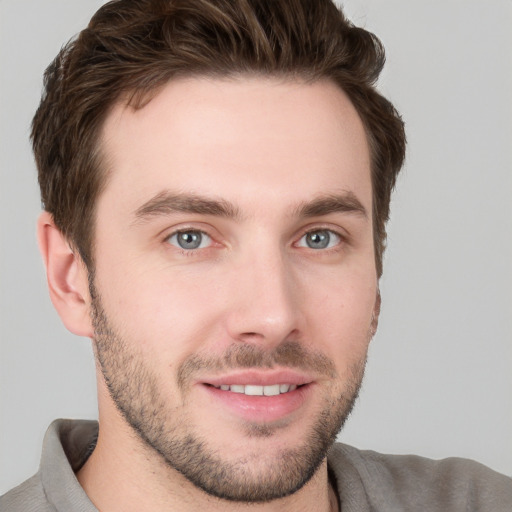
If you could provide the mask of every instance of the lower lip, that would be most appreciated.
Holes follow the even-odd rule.
[[[220,402],[231,410],[237,416],[247,421],[259,423],[266,423],[273,422],[284,419],[298,410],[303,406],[313,386],[312,384],[303,385],[293,391],[273,396],[252,396],[219,389],[212,386],[203,384],[202,386],[209,394],[213,399]]]

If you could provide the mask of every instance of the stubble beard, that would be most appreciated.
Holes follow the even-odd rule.
[[[334,396],[325,396],[317,417],[299,445],[273,453],[261,453],[252,456],[227,457],[215,450],[207,438],[195,432],[193,424],[185,411],[179,408],[171,409],[162,395],[158,381],[151,367],[112,328],[97,293],[91,284],[92,316],[95,333],[95,355],[112,399],[120,413],[143,443],[162,458],[167,466],[179,472],[192,483],[209,495],[229,501],[253,503],[272,501],[295,493],[311,479],[324,460],[329,449],[350,413],[357,398],[364,372],[366,359],[350,370],[343,391]],[[296,342],[288,342],[271,355],[251,345],[236,344],[222,359],[202,360],[194,356],[185,361],[178,372],[178,387],[183,389],[194,371],[202,366],[271,367],[277,364],[292,367],[312,367],[325,366],[324,373],[335,372],[333,363],[324,356],[315,357]],[[247,437],[269,438],[276,433],[278,427],[262,424],[247,424],[244,432]],[[263,465],[262,458],[268,459]]]

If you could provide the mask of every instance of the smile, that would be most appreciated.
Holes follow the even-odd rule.
[[[254,369],[252,370],[241,370],[218,376],[204,376],[202,380],[197,382],[207,394],[208,398],[205,407],[212,403],[224,409],[237,418],[254,423],[270,423],[290,418],[308,403],[316,388],[315,377],[300,371],[290,369],[264,370]]]
[[[280,384],[261,386],[263,385],[229,385],[223,384],[218,386],[212,386],[223,391],[231,391],[229,392],[244,394],[250,396],[274,396],[291,392],[298,388],[296,384]]]

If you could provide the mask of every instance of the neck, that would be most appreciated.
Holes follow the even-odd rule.
[[[77,478],[94,505],[103,512],[127,512],[145,510],[151,510],[155,512],[166,512],[178,510],[182,512],[195,511],[203,509],[213,512],[221,511],[225,512],[249,510],[253,512],[291,511],[295,512],[316,510],[325,512],[338,510],[337,494],[329,484],[326,460],[324,461],[311,480],[295,493],[289,496],[264,503],[233,502],[210,496],[195,486],[179,473],[166,465],[158,454],[154,453],[141,442],[121,418],[100,418],[100,429],[96,448],[88,460],[78,473]]]

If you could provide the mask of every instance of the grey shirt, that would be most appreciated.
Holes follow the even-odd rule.
[[[477,511],[496,512],[512,512],[512,479],[495,472],[480,464],[469,460],[453,458],[437,461],[410,455],[385,455],[370,451],[362,451],[337,442],[331,449],[328,456],[329,471],[336,481],[342,512],[426,512],[473,512]],[[50,425],[44,440],[40,467],[36,475],[0,497],[0,512],[98,512],[75,477],[75,473],[84,463],[94,448],[99,424],[93,421],[57,420]]]

